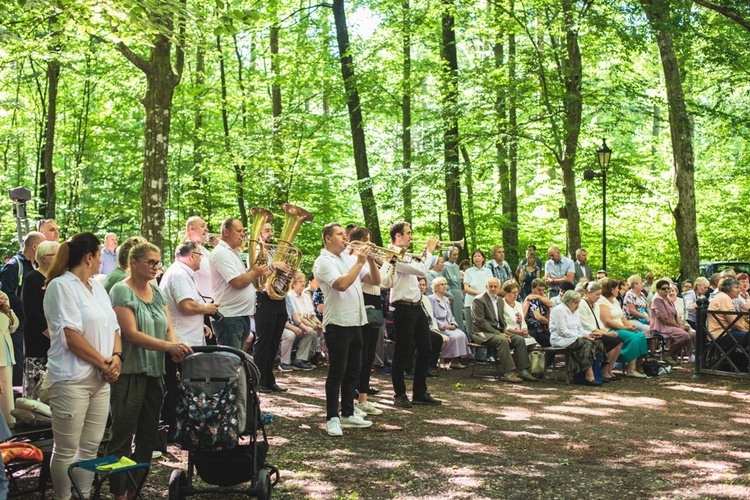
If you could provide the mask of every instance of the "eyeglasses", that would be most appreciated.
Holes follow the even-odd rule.
[[[45,254],[44,257],[55,257],[56,255],[56,253],[53,253],[49,254]]]
[[[162,266],[162,262],[157,260],[146,260],[142,262],[145,262],[148,266],[149,268],[154,269],[160,268]]]
[[[663,291],[667,291],[671,289],[670,288],[669,286],[664,286],[659,289],[659,290]]]
[[[198,255],[197,256],[201,257],[204,255],[200,252],[190,252],[194,255]]]

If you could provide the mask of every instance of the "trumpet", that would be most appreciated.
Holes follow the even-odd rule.
[[[460,240],[452,241],[438,241],[437,247],[434,249],[437,251],[442,250],[446,250],[450,248],[458,248],[463,249],[465,246],[465,237]],[[414,243],[415,246],[426,246],[427,240],[422,242]]]
[[[394,256],[399,261],[403,260],[404,256],[406,253],[406,249],[398,250],[400,251],[383,247],[379,247],[371,243],[356,240],[349,242],[348,247],[350,250],[360,251],[365,247],[369,247],[371,250],[371,254],[374,259],[382,261],[390,261]]]

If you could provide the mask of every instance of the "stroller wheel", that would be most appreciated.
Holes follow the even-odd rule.
[[[186,492],[187,484],[187,477],[184,471],[180,470],[176,470],[172,472],[169,483],[169,500],[184,500],[187,496]]]
[[[271,477],[271,486],[276,486],[280,479],[280,473],[277,467],[273,466],[274,465],[265,464],[265,468],[268,470],[269,474]]]
[[[259,500],[266,500],[270,499],[271,495],[272,486],[268,470],[262,467],[258,472],[256,483],[256,495]]]

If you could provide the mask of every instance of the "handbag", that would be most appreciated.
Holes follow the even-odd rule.
[[[544,374],[546,369],[546,357],[545,353],[539,350],[534,350],[529,353],[531,364],[531,373],[534,375],[540,374]]]
[[[367,323],[366,326],[379,327],[384,324],[384,317],[382,309],[371,306],[366,306]]]

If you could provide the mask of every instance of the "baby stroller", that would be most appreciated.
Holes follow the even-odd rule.
[[[258,394],[259,372],[250,355],[240,350],[225,346],[201,346],[193,348],[194,353],[186,357],[181,364],[178,394],[176,440],[188,453],[188,471],[176,470],[171,475],[169,487],[169,500],[180,500],[192,495],[203,492],[240,493],[263,500],[271,498],[272,488],[279,480],[279,471],[265,461],[269,446],[260,408]],[[199,489],[193,487],[194,469],[204,482],[219,487]],[[249,482],[251,486],[239,489],[230,488]],[[239,444],[242,436],[249,436],[249,443]]]

